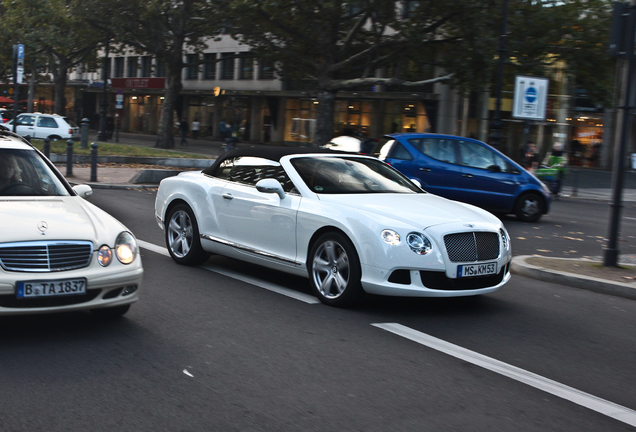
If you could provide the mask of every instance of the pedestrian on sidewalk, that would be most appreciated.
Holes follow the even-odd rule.
[[[180,134],[181,138],[180,145],[182,146],[186,146],[187,142],[186,138],[188,133],[189,127],[188,123],[185,118],[183,118],[180,124]]]
[[[525,168],[533,174],[538,167],[540,160],[540,155],[537,150],[535,142],[528,142],[527,147],[525,154],[523,163]]]
[[[192,136],[193,140],[196,140],[198,137],[200,129],[200,123],[198,119],[198,117],[195,117],[193,121],[191,126]]]
[[[550,185],[551,191],[557,198],[560,192],[562,181],[566,174],[568,162],[567,154],[563,150],[563,144],[559,142],[555,142],[552,149],[546,156],[542,164],[557,171]]]

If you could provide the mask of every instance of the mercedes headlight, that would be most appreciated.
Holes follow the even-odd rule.
[[[129,264],[133,262],[136,256],[137,252],[137,245],[136,241],[134,237],[131,233],[127,232],[123,232],[119,234],[115,243],[115,249],[116,255],[119,261],[123,264]]]
[[[406,238],[406,242],[412,251],[420,255],[424,255],[429,253],[432,249],[432,245],[430,241],[427,237],[419,233],[413,232],[408,234]]]
[[[108,266],[111,263],[112,259],[112,250],[106,245],[102,245],[99,249],[97,253],[97,259],[99,264],[104,267]]]

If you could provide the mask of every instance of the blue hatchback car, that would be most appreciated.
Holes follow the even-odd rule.
[[[450,135],[419,133],[398,133],[384,136],[387,141],[375,148],[379,158],[397,169],[410,178],[417,179],[426,191],[447,198],[475,205],[497,213],[514,213],[521,221],[532,222],[537,221],[542,215],[548,213],[552,197],[550,192],[544,184],[533,175],[509,158],[489,145],[474,139]]]

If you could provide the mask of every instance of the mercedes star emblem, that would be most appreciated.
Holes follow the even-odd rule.
[[[48,225],[46,221],[40,221],[37,226],[38,230],[41,231],[41,234],[44,235],[46,234],[46,230],[48,229]]]

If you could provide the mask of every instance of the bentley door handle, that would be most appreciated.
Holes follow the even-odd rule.
[[[230,200],[233,199],[233,195],[229,193],[226,193],[222,194],[222,196],[224,199]]]
[[[468,178],[473,178],[474,176],[470,174],[464,174],[461,176]]]
[[[420,167],[419,169],[420,171],[431,172],[431,169],[430,168]]]

